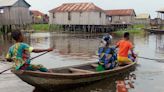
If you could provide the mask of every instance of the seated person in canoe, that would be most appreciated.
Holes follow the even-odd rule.
[[[129,35],[130,36],[129,32],[125,32],[124,35],[123,39],[117,42],[116,47],[117,48],[118,48],[117,60],[119,64],[119,65],[123,65],[130,64],[134,61],[135,61],[136,56],[133,51],[133,47],[132,42],[131,43],[129,39],[130,39]],[[131,53],[132,54],[129,54],[129,50]]]
[[[35,49],[27,44],[22,41],[24,41],[24,37],[20,30],[17,30],[13,31],[11,35],[14,40],[15,40],[15,44],[9,48],[9,50],[6,56],[7,61],[11,61],[9,62],[13,61],[14,62],[14,66],[13,66],[15,70],[30,70],[34,71],[38,70],[44,72],[48,72],[48,69],[44,67],[41,65],[35,65],[31,64],[30,55],[31,51],[32,52],[38,53],[48,51],[48,52],[53,50],[53,48],[45,49]]]
[[[111,35],[107,35],[105,36],[104,36],[101,42],[102,45],[103,43],[103,45],[99,47],[98,52],[99,60],[98,64],[99,64],[96,70],[99,71],[105,70],[112,69],[114,68],[116,64],[116,60],[117,56],[116,55],[118,54],[115,53],[115,49],[109,46],[111,42],[112,36]]]

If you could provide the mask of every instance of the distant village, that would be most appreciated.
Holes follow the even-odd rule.
[[[5,32],[9,32],[13,29],[24,29],[28,28],[32,24],[49,24],[50,26],[55,25],[60,25],[65,30],[81,30],[87,32],[91,31],[92,32],[96,31],[97,32],[102,32],[114,30],[118,28],[127,28],[127,27],[132,25],[137,24],[149,25],[152,20],[150,14],[142,13],[144,14],[136,14],[135,10],[133,9],[120,9],[112,10],[109,6],[109,10],[105,10],[100,7],[97,6],[93,3],[65,3],[60,6],[54,8],[49,10],[49,14],[45,14],[41,12],[38,10],[30,10],[31,5],[27,2],[24,0],[1,0],[0,3],[0,27],[1,31]],[[163,12],[164,14],[164,10],[158,10],[160,11],[155,11],[153,12],[157,12],[157,17],[158,18],[152,19],[157,21],[160,19],[161,21],[164,17]]]

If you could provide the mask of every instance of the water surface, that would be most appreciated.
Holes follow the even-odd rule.
[[[32,63],[37,64],[42,64],[46,67],[49,68],[53,68],[66,66],[75,65],[81,64],[89,62],[93,62],[97,61],[96,50],[97,50],[100,43],[101,38],[103,34],[68,34],[46,33],[34,33],[32,34],[25,34],[26,36],[26,42],[30,44],[32,47],[37,48],[48,48],[54,46],[55,50],[51,52],[32,61]],[[137,69],[133,72],[130,74],[135,74],[136,78],[136,79],[129,80],[125,80],[126,83],[131,82],[134,86],[134,88],[128,88],[129,92],[163,92],[164,88],[163,89],[164,81],[164,61],[158,62],[156,61],[139,58],[138,61]],[[131,38],[132,41],[135,45],[135,51],[139,53],[139,57],[140,56],[159,59],[158,58],[162,59],[164,56],[164,35],[147,34],[144,34],[140,35],[132,35]],[[5,73],[0,75],[0,88],[1,92],[41,92],[41,91],[25,83],[18,78],[13,74],[12,74],[8,71]],[[109,79],[111,80],[105,80],[94,83],[89,85],[76,88],[69,90],[64,90],[64,92],[98,92],[116,92],[116,81],[120,79]],[[1,37],[0,42],[0,55],[4,57],[8,49],[14,42],[9,38],[4,41]],[[112,43],[114,44],[123,37],[116,35],[112,34],[113,38]],[[0,70],[6,69],[11,66],[10,65],[5,63],[1,63],[0,66]],[[33,57],[39,54],[34,54],[34,53],[33,52],[32,57]],[[120,78],[124,80],[125,76],[124,78]]]

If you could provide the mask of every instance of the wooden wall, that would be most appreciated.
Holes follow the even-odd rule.
[[[68,19],[69,15],[69,12],[57,12],[55,13],[50,13],[50,19],[49,23],[52,24],[67,25],[105,25],[106,23],[106,14],[103,12],[102,11],[100,15],[100,12],[70,12],[71,19],[70,20]]]
[[[30,24],[32,21],[32,19],[30,15],[29,9],[30,5],[25,1],[23,0],[19,0],[17,1],[16,1],[14,5],[8,6],[6,7],[5,5],[4,7],[2,6],[1,5],[0,10],[3,10],[3,14],[1,11],[0,16],[0,25],[4,25],[2,26],[9,25],[23,25]]]
[[[135,24],[150,24],[150,19],[148,18],[146,19],[135,19]]]
[[[2,8],[4,9],[4,13],[0,14],[0,25],[21,25],[30,24],[31,22],[31,18],[30,13],[28,8],[22,7],[4,7],[6,8]]]
[[[133,25],[135,17],[136,16],[112,16],[111,19],[112,17],[112,22],[110,23],[124,23],[128,24],[132,23]]]

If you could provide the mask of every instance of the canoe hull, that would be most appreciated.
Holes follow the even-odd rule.
[[[16,74],[20,79],[29,84],[38,88],[51,89],[57,89],[66,88],[74,85],[78,85],[92,82],[100,80],[107,78],[113,78],[113,76],[116,76],[127,73],[134,70],[135,68],[136,63],[132,63],[134,64],[128,65],[119,69],[114,69],[101,72],[92,73],[84,74],[66,74],[52,73],[54,74],[48,73],[37,72],[27,71],[16,71],[12,70],[12,72]]]

